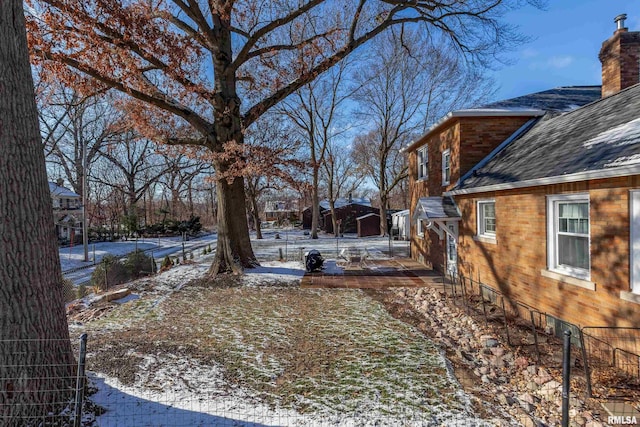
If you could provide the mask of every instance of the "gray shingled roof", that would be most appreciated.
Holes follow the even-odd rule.
[[[460,214],[455,203],[451,197],[447,196],[442,197],[438,196],[427,197],[419,198],[417,205],[417,209],[413,216],[416,217],[431,220],[441,219],[460,218]]]
[[[559,176],[576,173],[598,171],[633,165],[640,165],[640,83],[606,98],[565,114],[546,114],[528,131],[505,147],[483,166],[476,170],[455,189],[461,190]]]
[[[570,86],[568,87],[561,87],[496,102],[473,108],[472,110],[479,109],[504,109],[511,110],[534,109],[548,111],[554,111],[567,112],[600,99],[601,95],[601,86]]]
[[[80,198],[81,196],[73,191],[66,188],[67,187],[60,186],[53,182],[48,182],[50,191],[51,194],[59,197],[74,198]]]
[[[368,198],[360,198],[352,197],[351,202],[346,198],[340,198],[336,199],[334,204],[336,208],[340,208],[352,204],[354,204],[371,207],[371,200]],[[329,200],[325,199],[319,202],[320,207],[326,209],[330,208]]]

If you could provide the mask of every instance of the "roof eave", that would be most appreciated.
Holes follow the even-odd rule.
[[[610,169],[603,169],[592,171],[586,171],[575,173],[550,177],[538,178],[514,182],[497,184],[454,190],[443,193],[443,195],[453,196],[516,189],[537,186],[577,182],[598,179],[614,178],[635,175],[640,175],[640,164]]]
[[[544,115],[546,111],[535,109],[512,110],[502,109],[470,109],[466,110],[458,110],[450,112],[444,116],[430,127],[421,137],[405,146],[400,149],[401,153],[410,152],[422,144],[422,141],[433,132],[449,123],[453,119],[464,117],[539,117]]]

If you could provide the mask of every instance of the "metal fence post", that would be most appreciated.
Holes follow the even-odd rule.
[[[569,406],[571,362],[571,330],[564,330],[563,357],[562,384],[562,427],[569,427]]]
[[[532,329],[534,340],[535,349],[537,358],[537,363],[540,364],[541,362],[541,355],[540,355],[538,339],[537,331],[533,310],[529,310],[531,325],[532,323]]]
[[[584,337],[583,329],[579,329],[579,337],[581,346],[583,362],[584,369],[586,381],[586,391],[588,399],[593,397],[592,392],[591,377],[590,364],[586,347],[586,343]]]
[[[82,419],[82,410],[84,399],[85,366],[86,358],[86,354],[87,334],[83,333],[80,337],[80,351],[78,360],[78,364],[76,384],[75,407],[75,412],[74,427],[80,427]]]
[[[508,325],[507,314],[504,301],[504,296],[501,296],[501,303],[503,315],[505,331],[508,345],[513,345],[510,340],[509,327]]]

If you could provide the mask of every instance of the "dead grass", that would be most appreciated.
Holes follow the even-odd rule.
[[[134,384],[152,388],[163,386],[153,379],[153,373],[166,368],[167,360],[197,360],[200,365],[216,367],[227,387],[247,390],[259,401],[307,412],[321,413],[327,411],[351,414],[372,412],[405,418],[436,419],[451,413],[462,415],[468,411],[467,404],[461,400],[457,383],[451,377],[437,348],[417,330],[390,316],[381,305],[357,290],[320,290],[272,287],[205,286],[201,283],[197,286],[187,286],[167,297],[151,293],[123,306],[83,326],[90,336],[88,364],[90,370],[116,377],[126,384]]]

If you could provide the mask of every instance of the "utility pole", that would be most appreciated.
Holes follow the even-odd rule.
[[[84,253],[84,261],[89,262],[88,239],[87,212],[87,146],[83,141],[82,154],[82,221],[82,233]]]

